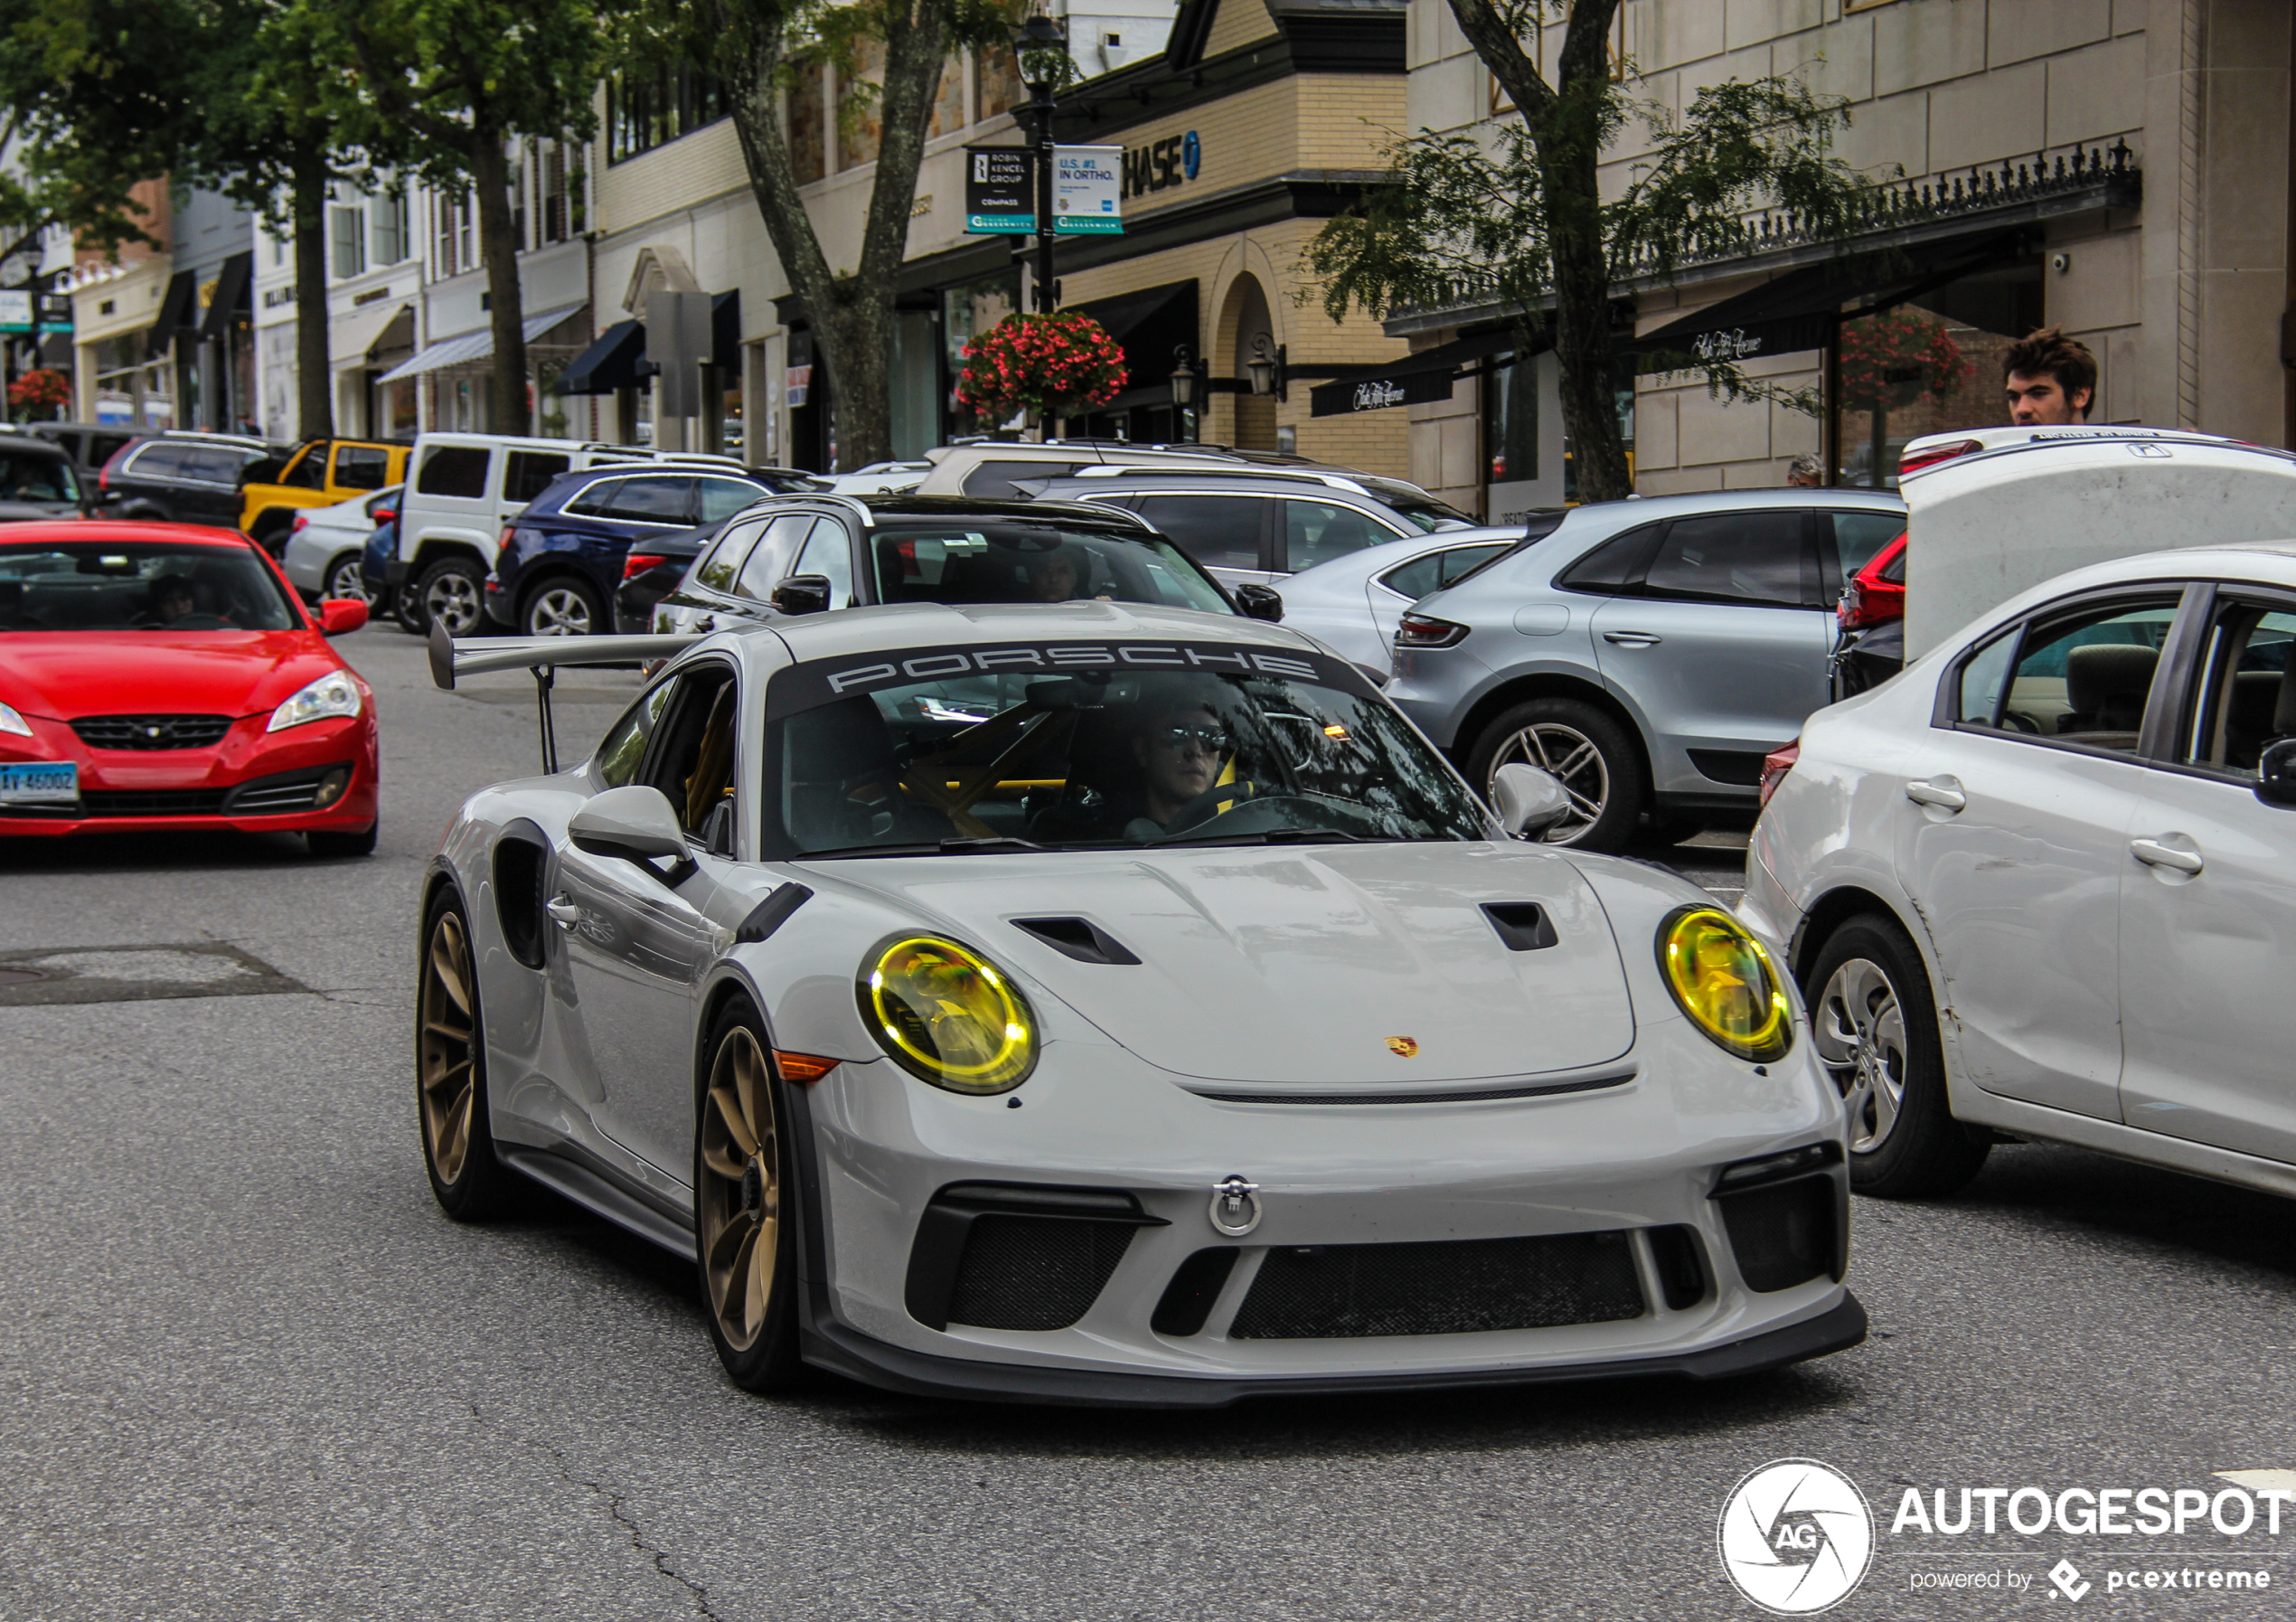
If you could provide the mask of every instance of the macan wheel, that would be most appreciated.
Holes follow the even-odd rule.
[[[430,623],[443,624],[450,636],[458,638],[476,634],[484,628],[483,571],[475,561],[458,555],[436,561],[422,571],[415,588],[426,635]]]
[[[761,1021],[747,1000],[736,999],[720,1013],[711,1030],[695,1148],[696,1258],[711,1337],[730,1379],[748,1391],[763,1392],[787,1389],[800,1381],[805,1369],[797,1352],[795,1229],[789,1143]]]
[[[521,630],[528,636],[579,636],[601,632],[608,628],[605,607],[595,589],[587,583],[570,577],[561,576],[549,580],[527,593],[520,615]]]
[[[1925,971],[1915,946],[1893,919],[1864,913],[1837,927],[1816,955],[1803,981],[1818,1055],[1846,1099],[1849,1117],[1850,1174],[1853,1189],[1876,1197],[1902,1198],[1949,1193],[1974,1178],[1990,1151],[1990,1136],[1961,1124],[1950,1114],[1937,1017]]]
[[[478,1221],[502,1210],[510,1201],[513,1175],[495,1155],[487,1108],[482,1016],[467,921],[459,896],[443,889],[427,911],[419,975],[416,1041],[418,1111],[424,1158],[435,1197],[448,1215],[461,1221]]]
[[[1531,700],[1503,712],[1484,728],[1469,752],[1466,776],[1488,798],[1498,768],[1510,763],[1526,763],[1548,771],[1561,783],[1572,801],[1570,812],[1542,836],[1543,842],[1607,852],[1623,848],[1633,833],[1644,796],[1640,756],[1632,739],[1611,715],[1592,704],[1576,699],[1555,697]]]
[[[323,599],[354,599],[366,602],[372,612],[378,604],[378,598],[366,588],[362,576],[361,552],[354,550],[338,555],[328,563],[323,574]]]

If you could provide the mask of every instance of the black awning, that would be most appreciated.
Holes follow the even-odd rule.
[[[176,333],[192,311],[196,290],[194,273],[187,269],[175,272],[170,278],[155,323],[147,330],[146,356],[150,361],[163,359],[170,354]]]
[[[721,370],[731,370],[739,367],[741,325],[739,292],[738,288],[712,296],[711,313],[712,351],[710,363]]]
[[[1447,399],[1463,364],[1514,353],[1520,342],[1513,329],[1503,329],[1463,337],[1387,362],[1355,369],[1310,390],[1312,417],[1347,414]]]
[[[251,250],[235,254],[225,260],[220,270],[214,294],[202,318],[199,331],[202,338],[221,338],[237,319],[252,317],[250,290],[253,254]]]
[[[1619,345],[1621,354],[1678,356],[1689,361],[1739,361],[1814,349],[1832,342],[1839,322],[1877,314],[2020,250],[2023,233],[2014,232],[1925,244],[1910,250],[1811,266],[1792,271]]]
[[[1127,367],[1126,393],[1145,390],[1158,391],[1154,403],[1170,403],[1169,379],[1177,363],[1176,349],[1185,345],[1192,355],[1199,347],[1198,281],[1191,279],[1145,288],[1068,307],[1090,316],[1123,348]],[[1092,409],[1105,410],[1118,409],[1113,404]]]
[[[551,388],[559,394],[610,394],[621,389],[643,387],[652,372],[644,367],[645,336],[643,323],[633,318],[614,324],[571,362]]]

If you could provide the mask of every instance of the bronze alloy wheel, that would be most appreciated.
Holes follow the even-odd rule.
[[[715,1052],[701,1115],[700,1154],[701,1175],[697,1195],[698,1234],[708,1302],[723,1344],[736,1353],[749,1351],[763,1333],[773,1300],[782,1245],[780,1155],[770,1069],[754,1033],[744,1023],[728,1028]]]
[[[419,1088],[424,1143],[438,1181],[451,1187],[461,1179],[470,1151],[477,1097],[475,1061],[477,1040],[471,957],[464,919],[450,908],[438,910],[424,953],[419,1004]]]

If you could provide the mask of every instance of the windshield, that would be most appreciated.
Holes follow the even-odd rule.
[[[1171,543],[1144,528],[1132,533],[1030,523],[968,520],[932,524],[884,524],[870,534],[880,602],[1005,603],[1101,599],[1185,608],[1225,614],[1234,611],[1210,580]]]
[[[0,502],[28,503],[76,503],[80,497],[77,484],[68,465],[60,459],[17,452],[0,452]]]
[[[0,545],[0,632],[158,630],[179,631],[287,630],[301,625],[271,573],[245,546],[173,545],[164,542],[74,542]]]
[[[769,692],[767,768],[768,858],[1021,848],[1127,848],[1171,844],[1482,840],[1492,836],[1486,812],[1426,743],[1342,661],[1305,651],[1219,644],[1058,644],[920,648],[796,665],[776,675]]]

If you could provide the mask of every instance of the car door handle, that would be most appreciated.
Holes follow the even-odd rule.
[[[567,897],[562,895],[550,899],[545,904],[545,910],[551,920],[563,929],[571,930],[577,926],[581,915],[581,910]]]
[[[1906,783],[1905,790],[1907,798],[1918,804],[1956,813],[1966,806],[1966,796],[1956,779],[1949,776],[1941,776],[1932,779],[1917,779]]]
[[[1644,647],[1660,645],[1663,639],[1656,634],[1628,630],[1618,630],[1603,633],[1604,640],[1616,646]]]
[[[2150,866],[2167,869],[2190,875],[2197,875],[2204,870],[2205,859],[2197,849],[2187,836],[2170,834],[2157,837],[2137,837],[2130,841],[2130,852],[2138,861]],[[2182,844],[2171,844],[2170,840],[2180,840]]]

